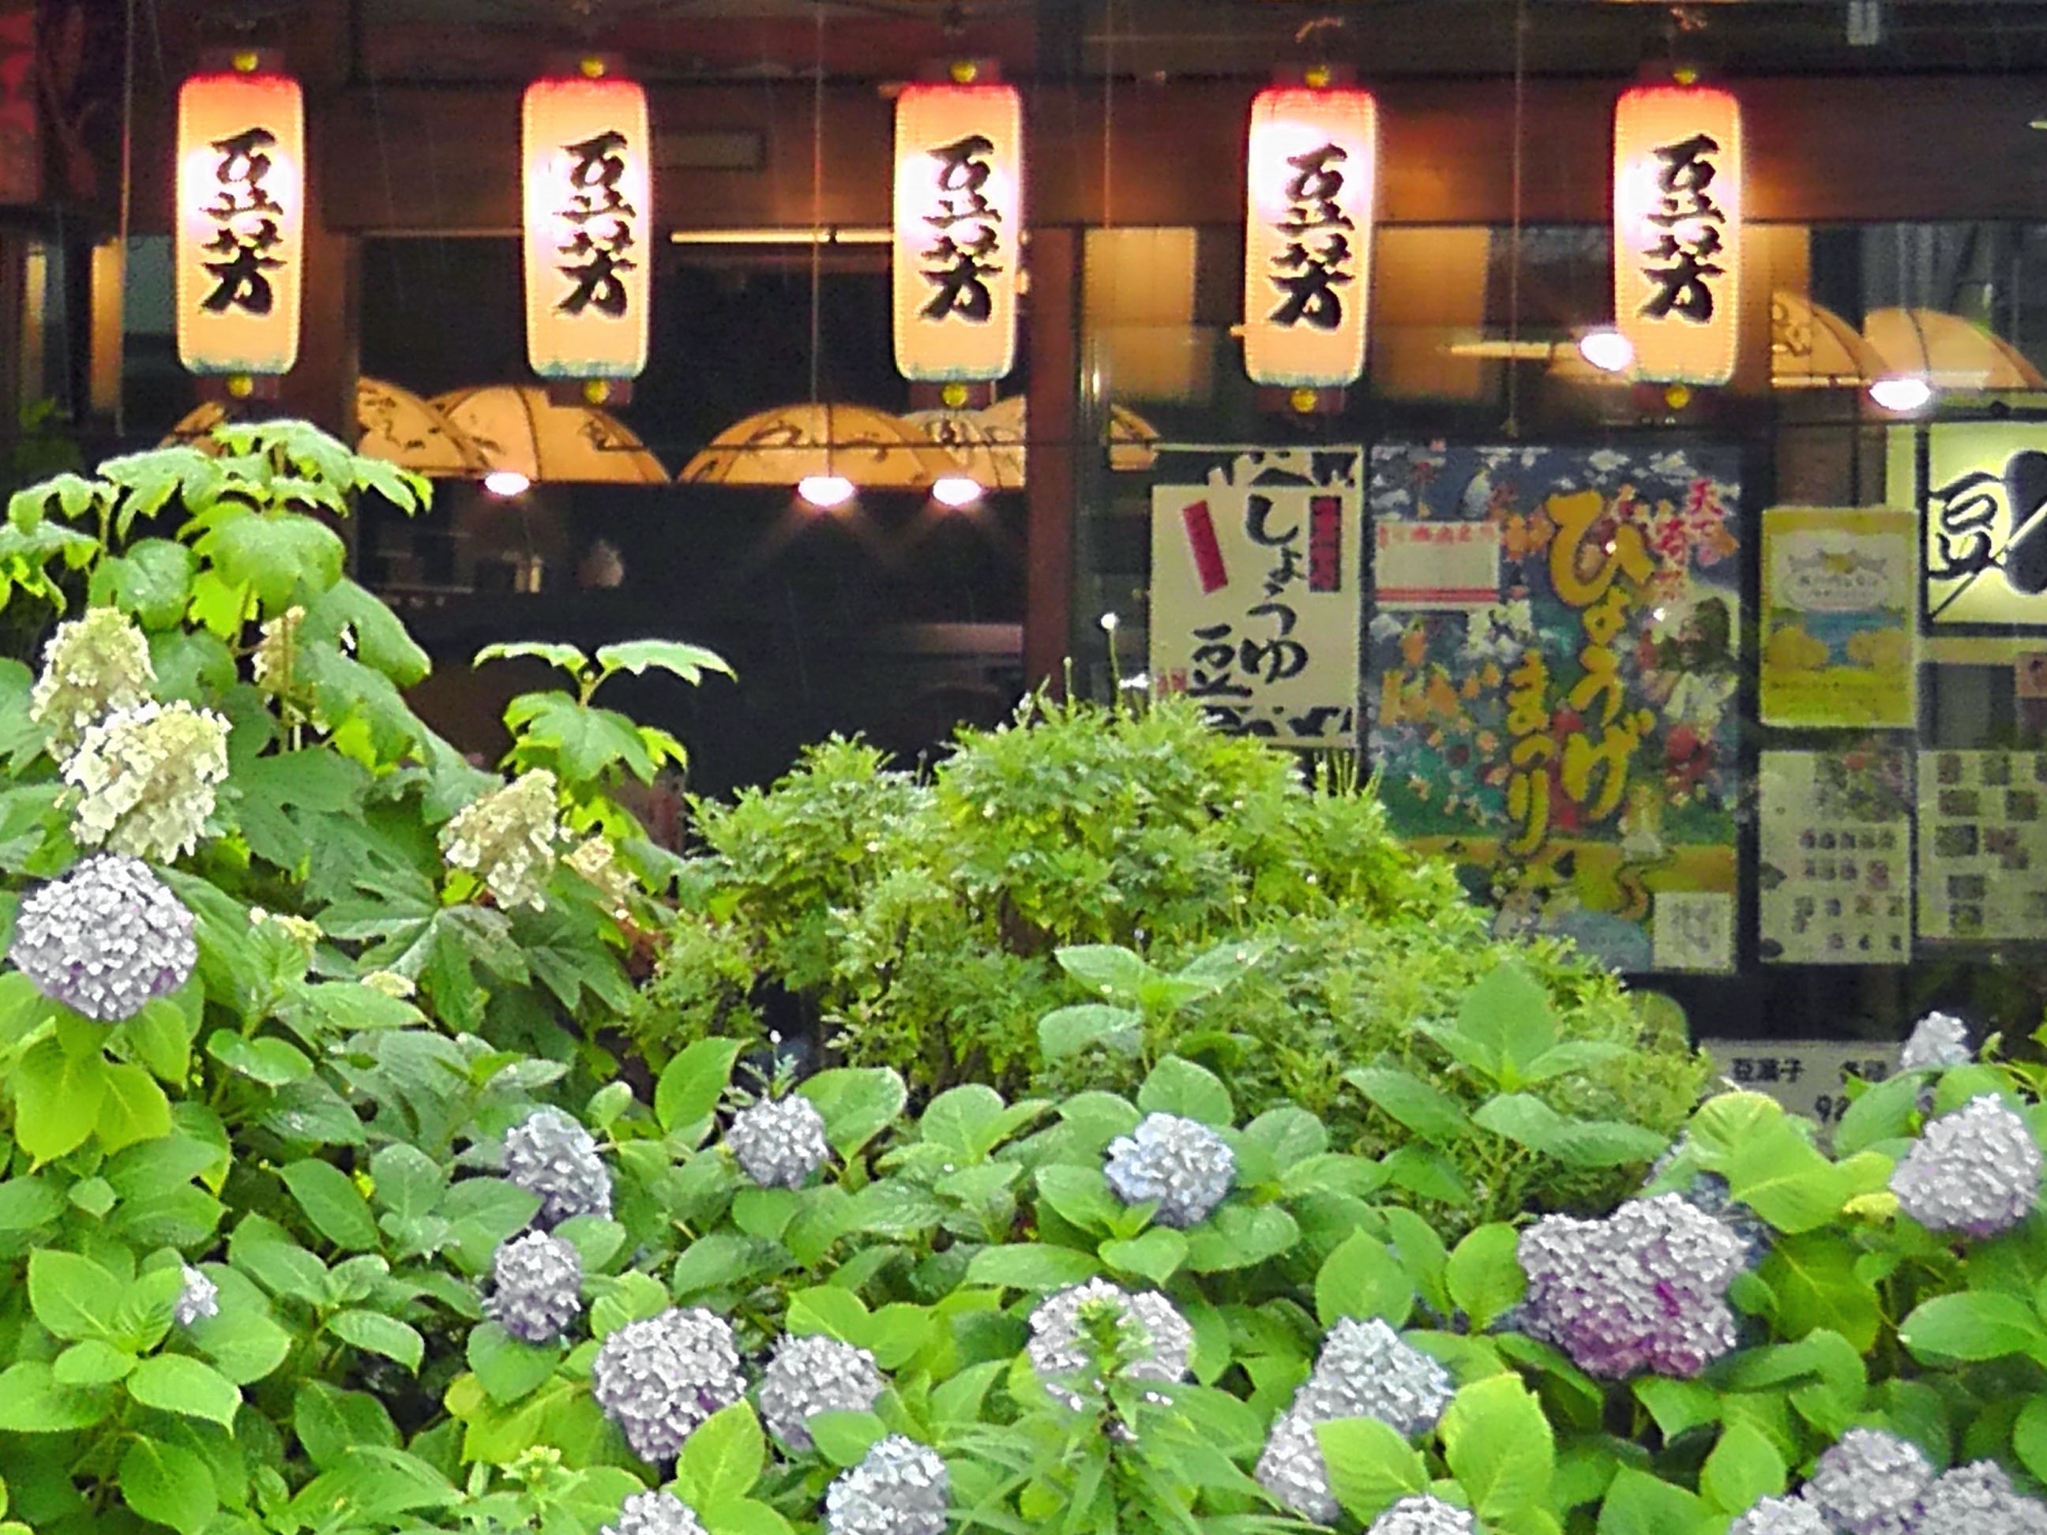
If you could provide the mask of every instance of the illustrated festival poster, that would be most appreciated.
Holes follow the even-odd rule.
[[[1390,445],[1373,450],[1367,501],[1374,520],[1374,602],[1370,626],[1372,753],[1391,818],[1402,837],[1454,860],[1474,894],[1496,904],[1498,932],[1564,934],[1620,970],[1732,970],[1735,956],[1739,591],[1738,457],[1731,448],[1668,449],[1651,453],[1557,448]]]
[[[1764,641],[1761,661],[1760,710],[1764,724],[1789,727],[1911,728],[1916,724],[1915,603],[1917,515],[1908,509],[1772,507],[1763,514],[1761,571]]]
[[[1912,756],[1904,746],[1870,746],[1841,751],[1770,751],[1759,754],[1758,952],[1765,962],[1811,964],[1904,964],[1911,958],[1912,914],[1911,862]]]
[[[1344,448],[1263,450],[1191,449],[1161,452],[1161,479],[1152,491],[1152,552],[1149,663],[1157,685],[1199,701],[1212,725],[1229,733],[1255,735],[1293,747],[1356,748],[1362,616],[1362,449]]]

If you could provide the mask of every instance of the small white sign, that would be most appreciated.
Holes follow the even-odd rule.
[[[1826,1133],[1840,1120],[1850,1101],[1845,1088],[1851,1076],[1873,1083],[1894,1073],[1901,1045],[1897,1042],[1786,1040],[1719,1040],[1702,1041],[1718,1084],[1768,1095],[1790,1112],[1815,1119]]]
[[[1652,920],[1652,962],[1656,971],[1697,971],[1723,973],[1734,969],[1734,933],[1735,901],[1733,895],[1717,892],[1665,892],[1653,895]]]

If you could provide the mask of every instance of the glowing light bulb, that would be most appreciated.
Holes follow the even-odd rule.
[[[1934,392],[1929,382],[1920,376],[1900,375],[1878,379],[1869,386],[1868,392],[1872,400],[1882,409],[1895,413],[1909,413],[1921,409],[1931,402]]]
[[[1114,611],[1102,613],[1099,620],[1100,627],[1106,632],[1112,634],[1119,628],[1120,622],[1119,617]]]
[[[482,482],[486,491],[495,496],[509,498],[524,494],[530,487],[530,479],[520,471],[509,469],[495,469],[486,474]]]
[[[932,485],[931,492],[933,499],[945,507],[957,509],[969,506],[979,501],[983,494],[983,489],[977,481],[967,476],[945,476],[937,479]]]
[[[839,474],[805,475],[796,486],[798,496],[809,505],[821,509],[831,509],[843,505],[854,497],[857,489],[850,480]]]
[[[1585,361],[1594,368],[1606,373],[1620,373],[1626,371],[1635,362],[1632,344],[1616,330],[1609,328],[1590,330],[1579,338],[1578,349]]]

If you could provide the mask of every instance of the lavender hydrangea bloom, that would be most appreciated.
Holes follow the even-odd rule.
[[[1933,1121],[1894,1172],[1889,1185],[1904,1212],[1932,1231],[1959,1231],[1983,1239],[2016,1225],[2037,1206],[2041,1190],[2042,1155],[2024,1120],[1992,1093],[1976,1097],[1962,1108]]]
[[[615,1522],[602,1527],[599,1535],[705,1535],[703,1527],[692,1509],[673,1493],[666,1491],[652,1491],[627,1495]]]
[[[1112,1190],[1126,1205],[1157,1201],[1156,1220],[1162,1225],[1183,1229],[1199,1223],[1229,1194],[1235,1178],[1234,1153],[1215,1131],[1193,1119],[1153,1112],[1138,1125],[1132,1135],[1118,1138],[1110,1144],[1103,1174]]]
[[[200,1270],[188,1264],[182,1267],[183,1288],[173,1305],[173,1319],[178,1326],[190,1328],[200,1320],[216,1317],[219,1313],[218,1290],[214,1282]]]
[[[899,1434],[877,1441],[858,1465],[846,1470],[830,1484],[825,1497],[825,1525],[828,1535],[944,1535],[950,1481],[943,1461],[934,1451]]]
[[[1295,1408],[1276,1419],[1255,1469],[1256,1479],[1279,1504],[1315,1524],[1335,1525],[1342,1511],[1328,1484],[1327,1468],[1315,1431],[1317,1420]]]
[[[688,1437],[707,1417],[742,1398],[745,1386],[729,1324],[704,1308],[671,1308],[652,1318],[627,1324],[607,1337],[592,1366],[593,1397],[606,1414],[619,1424],[631,1448],[643,1459],[654,1463],[674,1458]]]
[[[1584,1371],[1607,1378],[1620,1378],[1641,1369],[1689,1378],[1736,1344],[1735,1321],[1723,1293],[1749,1257],[1746,1244],[1724,1223],[1696,1209],[1675,1194],[1624,1203],[1604,1222],[1549,1215],[1522,1233],[1517,1254],[1530,1283],[1526,1304],[1532,1332],[1564,1349]]]
[[[493,1293],[484,1305],[485,1312],[515,1338],[534,1345],[557,1340],[581,1313],[581,1257],[571,1244],[544,1232],[529,1232],[500,1244],[493,1260]]]
[[[1118,1319],[1120,1345],[1114,1371],[1119,1378],[1170,1383],[1183,1379],[1189,1367],[1193,1341],[1192,1328],[1165,1297],[1154,1291],[1128,1293],[1100,1277],[1056,1293],[1039,1304],[1029,1319],[1032,1336],[1025,1350],[1033,1369],[1055,1396],[1077,1411],[1083,1399],[1071,1389],[1055,1385],[1094,1368],[1096,1348],[1085,1327],[1084,1309],[1099,1306],[1109,1309]],[[1105,1382],[1091,1382],[1098,1391]]]
[[[1982,1460],[1950,1470],[1933,1480],[1920,1498],[1909,1525],[1911,1535],[2047,1535],[2047,1504],[2018,1492],[2005,1472],[1992,1461]]]
[[[145,863],[124,854],[102,854],[83,861],[64,876],[31,893],[20,906],[8,956],[41,994],[103,1023],[131,1018],[153,999],[178,990],[189,978],[198,960],[191,913]]]
[[[542,1198],[539,1221],[550,1226],[577,1215],[594,1214],[609,1217],[612,1206],[612,1179],[593,1138],[583,1126],[557,1108],[543,1106],[505,1135],[502,1167],[510,1182]]]
[[[1379,1515],[1368,1528],[1367,1535],[1474,1535],[1476,1525],[1472,1514],[1426,1494],[1403,1497]]]
[[[1826,1521],[1812,1504],[1799,1498],[1764,1497],[1732,1522],[1727,1535],[1833,1535]]]
[[[886,1384],[869,1351],[825,1336],[808,1335],[784,1337],[763,1376],[759,1392],[760,1417],[771,1433],[793,1448],[806,1451],[814,1447],[807,1425],[810,1416],[824,1411],[865,1411],[871,1408]]]
[[[1899,1072],[1923,1069],[1939,1069],[1968,1063],[1973,1057],[1967,1024],[1958,1017],[1934,1010],[1919,1020],[1900,1051]]]
[[[1934,1476],[1925,1453],[1909,1441],[1880,1430],[1853,1427],[1822,1455],[1801,1493],[1836,1530],[1848,1535],[1906,1535],[1919,1500]]]
[[[736,1115],[723,1141],[744,1172],[760,1187],[796,1189],[831,1156],[823,1117],[809,1099],[794,1094],[779,1100],[763,1099]]]

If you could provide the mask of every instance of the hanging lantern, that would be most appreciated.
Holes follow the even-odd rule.
[[[643,88],[613,74],[602,59],[583,60],[577,74],[539,79],[526,88],[522,110],[524,277],[527,347],[530,366],[542,379],[628,380],[641,373],[647,358],[650,248],[652,225],[649,113]]]
[[[1691,84],[1689,74],[1680,74],[1680,84],[1633,87],[1622,94],[1616,107],[1614,163],[1614,303],[1617,328],[1633,347],[1636,377],[1650,381],[1719,386],[1733,377],[1739,348],[1743,168],[1739,104],[1727,91]]]
[[[1022,119],[1020,99],[1013,87],[990,82],[983,68],[961,64],[948,82],[909,84],[896,104],[893,260],[893,336],[897,368],[906,379],[925,382],[987,382],[1005,377],[1014,366],[1022,212]]]
[[[296,80],[268,69],[254,52],[235,55],[231,69],[188,77],[179,91],[175,276],[179,361],[193,374],[249,377],[289,373],[298,352],[305,239],[305,166],[302,92]]]
[[[1246,374],[1256,384],[1309,390],[1344,388],[1361,376],[1365,353],[1377,158],[1377,115],[1375,99],[1365,90],[1329,83],[1327,71],[1316,70],[1304,86],[1275,86],[1259,92],[1252,104],[1247,150],[1247,203],[1243,339]]]

